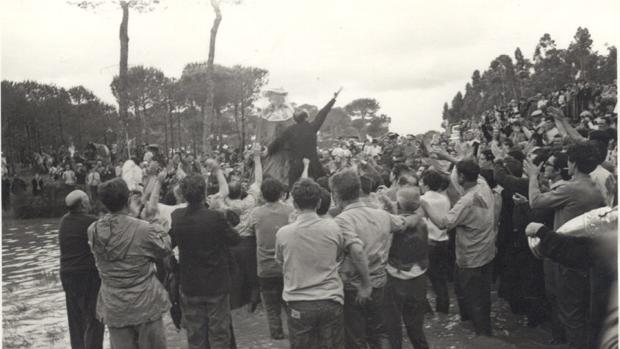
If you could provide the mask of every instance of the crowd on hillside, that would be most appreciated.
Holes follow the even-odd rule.
[[[235,348],[235,331],[229,311],[247,304],[252,311],[262,301],[272,339],[284,339],[281,312],[287,313],[290,348],[401,348],[403,322],[414,349],[430,347],[424,333],[424,314],[458,312],[462,321],[471,321],[476,335],[491,336],[491,288],[497,283],[498,295],[507,302],[514,313],[526,315],[528,327],[551,321],[551,342],[573,348],[607,348],[617,344],[616,256],[617,219],[613,230],[601,226],[609,212],[617,212],[617,121],[615,88],[580,82],[550,94],[508,103],[476,118],[449,125],[446,132],[421,136],[390,134],[375,140],[340,139],[327,149],[314,149],[315,154],[298,156],[303,166],[298,177],[280,181],[262,169],[275,148],[254,144],[243,152],[221,147],[205,157],[178,149],[165,156],[155,147],[147,147],[130,161],[78,161],[74,153],[63,162],[51,161],[45,181],[37,174],[31,182],[33,195],[52,182],[66,189],[64,199],[70,213],[61,219],[61,280],[66,291],[72,346],[100,347],[104,324],[109,327],[113,347],[165,348],[162,314],[170,311],[176,324],[187,329],[189,348]],[[603,211],[590,223],[602,232],[592,239],[576,238],[557,231],[585,230],[573,222]],[[449,284],[453,283],[458,309],[450,309]],[[95,206],[108,213],[98,218],[88,215]],[[83,312],[80,301],[92,305],[91,311]],[[3,175],[3,204],[7,201]],[[309,124],[301,117],[298,125]]]

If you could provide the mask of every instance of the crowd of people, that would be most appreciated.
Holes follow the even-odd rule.
[[[445,314],[458,311],[461,321],[470,321],[477,336],[492,336],[491,291],[497,283],[498,295],[508,303],[512,312],[527,316],[527,326],[536,327],[549,320],[552,325],[551,342],[573,348],[598,348],[617,341],[617,328],[607,323],[617,317],[617,265],[589,239],[566,237],[556,232],[574,219],[604,206],[617,211],[617,141],[615,97],[609,88],[580,83],[572,88],[495,108],[479,119],[448,126],[445,133],[423,136],[389,134],[375,140],[340,139],[328,148],[317,149],[317,132],[335,99],[329,102],[310,123],[306,112],[296,113],[294,126],[266,147],[256,143],[243,152],[223,150],[202,156],[179,151],[165,156],[153,149],[129,162],[83,166],[71,161],[57,177],[70,191],[64,201],[69,210],[60,224],[61,278],[66,295],[72,346],[94,348],[102,346],[104,325],[108,327],[113,348],[166,348],[162,316],[169,311],[175,324],[186,329],[189,348],[235,348],[235,330],[230,310],[246,305],[251,312],[262,302],[271,339],[284,340],[282,312],[286,313],[290,348],[401,348],[403,323],[414,349],[430,347],[424,332],[424,314],[434,311]],[[263,166],[278,149],[286,149],[289,165],[288,178],[272,175]],[[129,180],[125,172],[132,165],[141,167],[138,181]],[[450,308],[450,283],[454,288],[458,309]],[[96,202],[107,213],[89,216]]]

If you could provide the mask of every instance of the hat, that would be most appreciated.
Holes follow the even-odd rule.
[[[591,112],[586,110],[587,111],[582,111],[584,112],[580,113],[580,117],[591,117],[592,115],[592,113]]]
[[[84,191],[80,190],[74,190],[67,195],[65,199],[65,203],[67,207],[70,207],[76,204],[85,198],[88,199],[87,195]]]
[[[532,112],[531,116],[535,117],[538,116],[540,116],[544,113],[540,110],[534,110],[536,111]]]

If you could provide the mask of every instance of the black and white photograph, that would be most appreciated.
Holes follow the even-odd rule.
[[[620,2],[612,0],[573,1],[497,0],[2,0],[0,4],[0,74],[2,349],[618,349],[618,207],[617,48],[620,37]]]

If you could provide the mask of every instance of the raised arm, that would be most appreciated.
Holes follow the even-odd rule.
[[[524,125],[522,128],[522,131],[529,141],[532,138],[533,134],[533,132],[526,127]]]
[[[335,103],[337,97],[340,92],[340,90],[336,92],[335,92],[333,97],[317,114],[311,124],[315,131],[316,132],[320,129],[326,118],[329,112]]]
[[[548,192],[542,193],[539,186],[538,180],[538,176],[542,163],[538,167],[529,161],[525,161],[524,166],[525,171],[528,173],[529,182],[528,195],[530,206],[533,209],[555,208],[566,204],[570,195],[565,189],[565,186],[560,186],[557,188]]]
[[[207,170],[211,172],[216,174],[216,176],[218,183],[219,190],[217,196],[223,199],[228,196],[229,191],[228,184],[224,175],[223,171],[215,159],[207,159],[206,164]]]
[[[502,160],[495,160],[493,169],[494,177],[497,183],[503,187],[519,193],[523,195],[528,195],[528,181],[520,177],[517,177],[509,173],[505,167]]]
[[[253,147],[254,172],[255,181],[254,182],[259,188],[262,183],[263,179],[263,172],[261,158],[261,147],[259,143],[255,143]]]
[[[573,140],[577,142],[585,142],[587,139],[582,136],[568,121],[561,110],[557,108],[549,108],[548,111],[553,117],[558,130],[563,136],[568,137]]]
[[[303,163],[303,171],[301,177],[302,178],[308,178],[309,175],[308,175],[310,160],[306,158],[304,158],[302,159]]]
[[[158,212],[158,206],[162,184],[165,180],[167,174],[165,170],[162,170],[153,181],[153,186],[150,195],[149,199],[145,206],[145,211],[147,220],[156,216]]]

